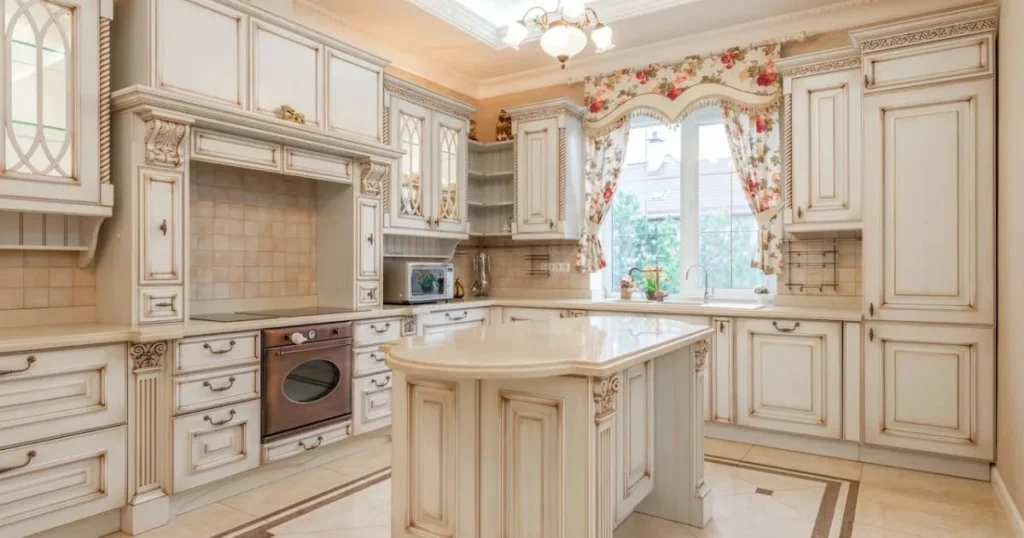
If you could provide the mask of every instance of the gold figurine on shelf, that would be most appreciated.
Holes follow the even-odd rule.
[[[290,106],[286,105],[282,105],[280,109],[280,119],[300,124],[305,124],[306,122],[304,114],[298,112]]]
[[[496,141],[505,141],[513,139],[511,116],[503,109],[499,113],[497,125],[496,126]]]

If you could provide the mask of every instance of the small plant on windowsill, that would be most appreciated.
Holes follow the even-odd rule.
[[[620,298],[623,300],[628,300],[632,299],[632,294],[636,287],[636,282],[630,277],[624,277],[620,279]]]
[[[767,305],[771,304],[773,299],[769,289],[765,286],[758,286],[753,290],[757,298],[758,302],[762,304]]]

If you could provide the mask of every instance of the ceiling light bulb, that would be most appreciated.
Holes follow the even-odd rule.
[[[566,61],[579,53],[586,47],[587,39],[586,34],[580,29],[575,26],[566,24],[558,20],[542,35],[540,42],[541,48],[548,54],[558,60],[564,69]]]
[[[506,33],[503,39],[505,43],[513,48],[518,50],[519,46],[529,33],[523,21],[516,21],[507,25],[506,29]]]
[[[599,22],[597,26],[591,33],[591,37],[597,48],[597,52],[604,52],[614,48],[612,41],[613,32],[611,28]]]
[[[577,20],[584,14],[584,0],[562,0],[561,5],[562,13],[565,18],[571,20]]]

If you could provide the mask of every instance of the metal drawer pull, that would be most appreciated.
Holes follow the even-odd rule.
[[[462,316],[458,317],[454,317],[448,312],[445,313],[445,316],[448,320],[453,321],[457,321],[465,319],[468,317],[468,311],[464,311]]]
[[[786,333],[795,331],[796,329],[800,327],[800,323],[795,321],[793,327],[789,328],[780,328],[777,322],[773,321],[772,324],[777,331]]]
[[[218,426],[226,424],[232,421],[235,415],[236,415],[236,411],[233,409],[229,411],[229,417],[223,420],[218,421],[214,421],[209,415],[204,416],[204,420],[208,421],[212,426]]]
[[[19,465],[4,468],[0,468],[0,474],[2,474],[15,470],[23,468],[29,465],[33,459],[37,456],[37,452],[33,450],[26,454],[27,458],[25,462]]]
[[[376,353],[370,353],[370,358],[374,361],[380,363],[385,362],[385,357],[381,356]]]
[[[724,322],[720,321],[719,323],[719,327],[720,333],[724,333]]]
[[[232,387],[236,379],[233,376],[229,378],[229,382],[226,386],[218,387],[213,387],[209,380],[203,382],[203,386],[207,387],[213,392],[220,392],[228,390]]]
[[[869,328],[869,340],[872,341],[874,340],[874,331],[872,327],[870,330]]]
[[[510,318],[511,323],[512,322],[517,322],[524,321],[528,321],[528,319],[524,318],[520,318],[512,316]]]
[[[231,340],[228,347],[224,349],[216,350],[213,349],[210,343],[204,343],[203,347],[209,351],[214,354],[224,354],[232,351],[236,344],[235,340]]]
[[[376,388],[382,388],[388,386],[391,380],[391,376],[389,374],[385,379],[383,383],[378,383],[377,379],[371,378],[370,381]]]
[[[370,327],[373,330],[378,334],[382,334],[386,332],[390,329],[390,322],[389,322],[387,323],[386,323],[383,329],[379,329],[375,324],[371,324]]]
[[[307,446],[304,441],[298,442],[299,446],[305,450],[312,450],[321,446],[323,440],[323,436],[318,436],[315,444]]]
[[[168,308],[173,306],[173,303],[169,302],[162,302],[158,303],[155,303],[154,306],[164,308]]]
[[[24,368],[15,370],[0,370],[0,376],[4,376],[19,373],[24,372],[30,369],[33,364],[37,361],[36,357],[33,355],[29,355],[26,359],[27,364]]]

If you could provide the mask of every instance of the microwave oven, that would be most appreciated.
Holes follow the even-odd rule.
[[[390,304],[416,304],[451,300],[454,295],[454,266],[450,263],[411,261],[396,259],[385,259],[383,286],[384,290],[383,301]]]

